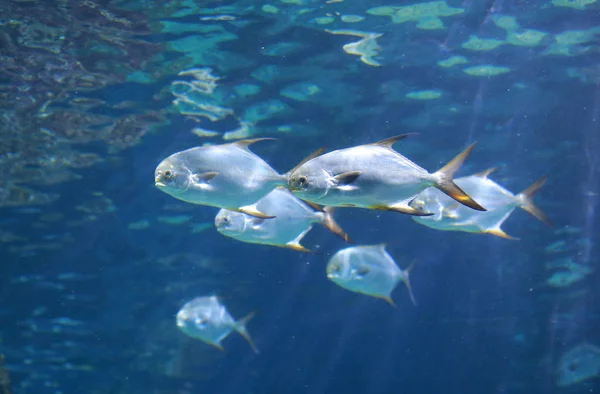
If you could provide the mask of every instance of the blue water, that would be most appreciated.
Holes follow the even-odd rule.
[[[231,1],[22,1],[0,0],[0,349],[11,384],[0,375],[0,393],[230,394],[333,393],[589,393],[599,388],[600,354],[597,255],[600,130],[600,3],[593,1],[447,1],[447,16],[441,1],[407,11],[396,20],[367,10],[382,6],[412,6],[417,2]],[[228,133],[250,123],[246,137],[276,137],[250,148],[282,174],[319,147],[334,150],[373,142],[403,133],[416,133],[396,144],[395,149],[432,173],[473,142],[478,143],[457,176],[499,167],[491,178],[516,194],[545,174],[549,179],[534,201],[555,223],[551,228],[517,208],[501,228],[518,242],[483,234],[432,230],[399,213],[347,208],[336,209],[335,219],[358,245],[384,244],[401,268],[415,262],[410,281],[418,304],[413,306],[402,283],[392,294],[397,309],[377,298],[344,290],[327,279],[324,268],[332,254],[348,245],[317,224],[301,242],[316,254],[236,241],[217,232],[212,223],[218,209],[180,202],[153,185],[154,168],[168,155],[194,146],[232,142]],[[247,328],[261,352],[255,355],[242,337],[234,333],[223,341],[225,353],[184,335],[175,324],[175,313],[193,297],[217,294],[235,318],[257,311]],[[188,92],[184,99],[206,116],[185,114],[176,101],[176,82],[192,83],[194,78],[179,72],[202,68],[216,80],[212,92]],[[364,61],[342,46],[371,38]],[[556,273],[569,274],[567,284],[557,285],[549,279]],[[585,357],[574,358],[568,352],[588,343]],[[469,66],[499,66],[475,76]],[[465,62],[446,67],[439,63],[460,55]],[[201,137],[191,132],[196,127],[216,135]]]

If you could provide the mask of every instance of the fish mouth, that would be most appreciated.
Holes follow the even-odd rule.
[[[162,182],[160,178],[158,177],[156,177],[155,180],[155,186],[158,187],[166,187],[166,184]]]

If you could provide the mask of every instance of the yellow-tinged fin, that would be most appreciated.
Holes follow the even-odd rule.
[[[270,137],[269,137],[266,137],[262,138],[249,139],[237,140],[237,141],[230,143],[237,146],[243,149],[248,149],[249,146],[257,142],[266,141],[274,141],[278,139]]]
[[[323,220],[321,224],[330,231],[348,243],[353,243],[353,242],[348,235],[337,223],[333,218],[333,214],[334,208],[332,207],[326,207],[323,209],[324,213]]]
[[[394,301],[393,300],[390,296],[380,295],[381,296],[376,296],[374,297],[382,299],[384,300],[393,307],[396,308],[398,308]]]
[[[435,214],[428,212],[423,212],[419,210],[412,208],[408,206],[395,206],[377,205],[373,205],[368,207],[369,209],[380,210],[384,210],[397,212],[414,216],[431,216]]]
[[[258,354],[259,352],[258,348],[257,348],[248,332],[246,328],[246,324],[255,316],[255,312],[253,311],[235,323],[235,327],[236,331],[240,333],[246,340],[250,345],[255,353]]]
[[[472,176],[483,178],[486,178],[498,168],[496,167],[492,167],[474,174]]]
[[[412,303],[416,306],[417,304],[416,299],[415,299],[410,280],[410,273],[414,267],[417,260],[413,260],[409,266],[404,270],[403,271],[404,277],[403,282],[404,282],[406,286]]]
[[[320,212],[326,212],[323,206],[317,204],[309,201],[303,200],[301,200],[301,201],[314,210]]]
[[[306,248],[298,243],[291,242],[282,246],[285,248],[286,248],[294,250],[300,252],[315,254],[317,253],[307,248]]]
[[[510,236],[503,231],[502,229],[498,228],[494,229],[490,229],[483,232],[486,234],[488,234],[492,235],[506,239],[511,240],[519,240],[521,239]]]
[[[548,177],[543,176],[527,188],[517,195],[520,201],[520,207],[541,221],[548,226],[553,227],[553,225],[551,221],[542,210],[539,209],[533,202],[533,197],[541,188],[545,183]]]
[[[288,177],[300,167],[304,164],[313,159],[319,156],[324,152],[325,148],[321,147],[306,157],[293,168],[287,172],[284,176]]]
[[[223,352],[225,352],[225,350],[221,344],[220,343],[210,342],[209,341],[209,345],[210,345],[214,347]]]
[[[255,207],[251,206],[245,206],[247,207],[235,208],[227,208],[230,210],[247,214],[247,215],[262,219],[271,219],[276,217],[274,216],[267,215],[257,210]]]
[[[396,142],[405,138],[411,135],[415,135],[419,133],[407,133],[405,134],[397,135],[383,140],[368,144],[366,145],[374,145],[392,149],[392,147]]]
[[[455,200],[464,205],[475,210],[482,211],[486,211],[486,209],[477,203],[458,186],[452,181],[455,174],[462,165],[474,147],[475,143],[473,143],[434,174],[438,179],[437,183],[434,186]]]

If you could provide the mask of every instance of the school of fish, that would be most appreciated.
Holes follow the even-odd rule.
[[[350,244],[352,240],[333,218],[334,209],[345,207],[393,211],[409,215],[418,223],[436,230],[489,234],[507,239],[517,239],[505,233],[501,226],[517,207],[524,210],[551,227],[551,221],[533,202],[533,198],[546,181],[545,175],[518,194],[514,194],[489,178],[493,168],[472,175],[459,178],[454,177],[474,147],[473,143],[437,171],[430,173],[393,149],[393,145],[410,134],[403,134],[380,141],[324,153],[324,149],[318,149],[285,174],[280,174],[248,148],[251,144],[273,138],[248,139],[219,145],[206,145],[175,153],[161,161],[155,170],[155,187],[183,202],[220,208],[213,222],[218,232],[237,241],[287,248],[301,252],[313,252],[300,243],[316,222]],[[400,268],[383,244],[349,246],[333,254],[326,266],[327,278],[340,287],[350,291],[382,299],[395,306],[392,293],[401,281],[405,284],[412,304],[417,304],[409,279],[414,263],[404,269]],[[216,295],[195,298],[184,305],[176,315],[176,324],[183,333],[222,350],[221,341],[234,331],[240,333],[258,354],[258,351],[245,327],[253,313],[236,321]]]

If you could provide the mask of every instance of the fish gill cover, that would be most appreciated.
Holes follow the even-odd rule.
[[[600,3],[595,0],[467,1],[241,0],[237,1],[151,0],[4,0],[0,2],[0,348],[11,381],[0,375],[0,388],[18,393],[299,393],[480,392],[537,393],[588,392],[597,385],[600,366],[596,245],[599,163]],[[317,226],[301,240],[315,255],[263,245],[250,245],[221,235],[213,228],[217,209],[178,201],[152,186],[153,171],[160,161],[173,153],[204,144],[216,145],[249,138],[276,137],[251,148],[282,175],[322,145],[330,152],[416,131],[419,135],[400,141],[394,148],[432,173],[474,141],[478,143],[457,176],[467,176],[495,166],[494,181],[517,194],[545,174],[549,180],[534,200],[556,223],[552,230],[516,209],[502,226],[517,242],[481,234],[432,230],[398,213],[337,208],[334,220],[360,245],[388,244],[386,249],[403,270],[415,261],[410,280],[418,305],[414,306],[404,290],[392,294],[397,310],[382,301],[343,290],[326,279],[326,262],[347,244]],[[188,300],[217,293],[236,319],[257,310],[247,328],[261,353],[256,356],[240,338],[226,338],[224,354],[178,332],[174,316]],[[452,202],[439,210],[439,220],[458,219]],[[368,275],[368,269],[358,267],[352,278]]]

